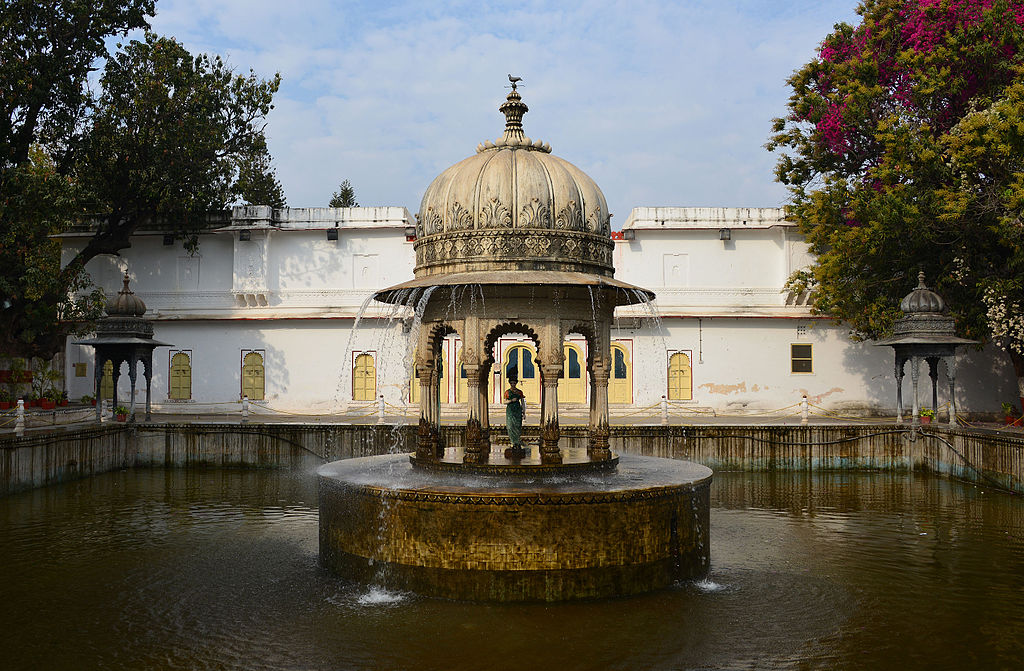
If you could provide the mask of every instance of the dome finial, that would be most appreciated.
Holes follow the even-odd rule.
[[[918,287],[916,288],[922,289],[926,289],[928,288],[925,283],[925,274],[923,270],[919,270],[918,277]]]
[[[512,89],[508,95],[506,102],[499,107],[499,111],[505,115],[506,119],[506,125],[503,139],[508,140],[522,140],[524,136],[522,125],[522,119],[524,115],[528,110],[527,105],[521,101],[521,97],[517,90],[517,84],[521,81],[522,77],[514,77],[510,74],[509,79],[512,84]]]

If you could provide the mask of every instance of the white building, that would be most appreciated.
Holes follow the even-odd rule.
[[[95,282],[111,296],[120,289],[122,273],[128,272],[133,290],[145,301],[158,339],[175,345],[154,353],[153,401],[155,411],[193,413],[234,408],[243,394],[272,410],[302,414],[335,412],[365,407],[382,394],[390,405],[415,411],[410,329],[415,327],[414,314],[368,300],[374,291],[413,278],[415,222],[407,210],[399,207],[280,209],[240,206],[201,236],[196,256],[161,230],[139,231],[121,257],[98,257],[86,265]],[[668,396],[677,410],[714,411],[719,415],[760,413],[792,405],[805,393],[811,402],[834,411],[851,414],[893,414],[896,400],[892,350],[849,340],[847,327],[811,315],[801,296],[788,295],[782,288],[792,272],[812,262],[801,236],[776,208],[636,207],[615,237],[616,278],[655,291],[654,311],[642,306],[620,309],[612,332],[614,369],[608,392],[613,407],[646,408]],[[991,412],[1017,393],[1003,353],[991,350],[960,353],[957,403],[962,411]],[[586,406],[589,387],[585,374],[586,339],[572,335],[567,338],[567,377],[559,387],[560,404]],[[67,388],[72,399],[92,392],[92,349],[69,342],[66,352]],[[459,340],[453,335],[446,341],[442,401],[453,405],[465,401],[465,383],[458,374]],[[496,344],[492,402],[497,404],[504,361],[532,347],[528,339],[508,336]],[[62,236],[68,259],[84,242],[84,232]],[[525,366],[520,370],[529,401],[538,397]],[[119,397],[126,398],[129,380],[122,374]],[[945,400],[945,385],[940,385],[940,405]]]

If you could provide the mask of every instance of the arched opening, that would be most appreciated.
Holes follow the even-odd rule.
[[[692,400],[692,372],[690,359],[687,354],[681,352],[670,355],[668,371],[668,400]]]
[[[624,346],[614,342],[611,347],[612,363],[608,390],[609,402],[617,404],[632,404],[632,368],[629,354]]]
[[[507,346],[503,354],[501,370],[502,385],[501,387],[502,393],[509,388],[508,378],[510,373],[513,369],[517,370],[520,382],[519,387],[524,393],[528,405],[537,405],[540,401],[540,379],[539,370],[536,364],[536,352],[533,347],[525,343],[518,342]]]
[[[265,390],[265,377],[264,358],[259,352],[249,352],[243,356],[241,392],[243,396],[247,396],[251,400],[264,400]]]
[[[169,398],[172,400],[191,400],[192,396],[191,391],[191,376],[192,370],[189,355],[183,352],[179,352],[172,355],[169,376]]]
[[[582,404],[586,402],[585,372],[586,368],[584,355],[577,345],[570,343],[564,343],[564,355],[563,374],[559,381],[558,390],[558,399],[560,403],[577,403]]]
[[[352,386],[353,400],[360,401],[371,401],[376,399],[376,371],[374,357],[366,352],[355,357],[353,368],[353,375]]]

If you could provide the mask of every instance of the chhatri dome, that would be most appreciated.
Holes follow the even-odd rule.
[[[426,189],[418,215],[415,276],[419,278],[443,274],[482,271],[525,270],[587,273],[609,277],[613,275],[609,214],[605,197],[595,182],[576,166],[552,154],[550,144],[524,136],[522,120],[528,109],[514,86],[499,109],[506,117],[505,133],[496,140],[479,144],[476,153],[442,172]]]

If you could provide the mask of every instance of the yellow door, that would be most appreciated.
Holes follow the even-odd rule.
[[[586,402],[585,378],[585,367],[581,350],[575,345],[564,343],[564,361],[563,375],[559,381],[558,396],[559,403],[577,403],[582,404]]]
[[[465,403],[468,398],[468,380],[466,371],[464,365],[460,363],[459,366],[459,375],[456,381],[457,382],[456,391],[456,403]]]
[[[104,363],[100,387],[100,400],[112,399],[114,391],[113,372],[113,366],[112,361],[108,360]]]
[[[502,371],[502,393],[509,388],[508,381],[509,372],[514,368],[517,370],[520,383],[518,388],[524,392],[527,405],[538,405],[540,401],[540,376],[535,361],[535,352],[531,346],[520,343],[516,343],[506,349]]]
[[[692,373],[690,360],[688,355],[683,353],[675,353],[670,357],[668,372],[668,400],[692,400]]]
[[[612,368],[609,383],[608,395],[610,403],[623,404],[632,404],[632,374],[630,361],[627,351],[621,345],[613,344],[611,352],[612,356]]]
[[[173,400],[191,400],[191,367],[189,357],[186,353],[180,352],[174,355],[171,360],[170,375],[170,392],[169,397]]]
[[[359,354],[355,360],[353,370],[353,400],[362,401],[371,401],[376,399],[376,372],[373,357],[369,354]]]
[[[251,352],[246,354],[243,360],[242,373],[242,395],[247,396],[251,400],[263,400],[265,391],[265,374],[263,357],[259,353]]]

